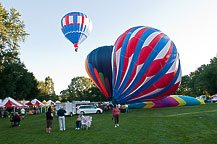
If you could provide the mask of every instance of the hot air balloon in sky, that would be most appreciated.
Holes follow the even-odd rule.
[[[113,98],[116,102],[121,104],[128,103],[135,103],[160,99],[169,95],[175,92],[180,84],[181,78],[181,69],[179,57],[176,47],[172,40],[166,35],[160,31],[154,28],[142,26],[138,26],[129,29],[119,37],[114,45],[112,56],[113,82]]]
[[[68,40],[74,44],[75,49],[76,53],[79,46],[88,36],[92,30],[92,23],[90,19],[84,13],[78,12],[70,12],[62,17],[61,22],[61,29],[63,33]]]
[[[97,86],[102,92],[106,97],[112,97],[112,72],[111,61],[111,57],[113,46],[103,46],[105,47],[100,47],[92,51],[87,57],[85,65],[87,73]]]

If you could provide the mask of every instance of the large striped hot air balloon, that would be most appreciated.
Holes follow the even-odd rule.
[[[112,55],[113,83],[113,100],[117,103],[123,104],[128,103],[135,103],[160,99],[165,97],[175,92],[180,84],[181,78],[181,70],[179,56],[175,45],[171,39],[166,35],[162,32],[156,29],[149,27],[141,26],[137,26],[129,29],[124,33],[117,39],[113,49]]]
[[[62,17],[61,22],[61,29],[63,33],[68,40],[74,44],[75,50],[76,51],[81,43],[86,39],[92,30],[92,23],[90,19],[84,13],[78,12],[70,12]]]

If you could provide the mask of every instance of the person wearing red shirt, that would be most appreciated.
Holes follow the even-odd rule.
[[[116,104],[115,103],[112,114],[112,120],[114,117],[115,123],[115,127],[119,127],[119,116],[120,112],[119,107],[118,109]]]

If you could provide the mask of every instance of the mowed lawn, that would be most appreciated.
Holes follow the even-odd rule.
[[[35,115],[30,115],[21,121],[21,127],[10,128],[9,118],[5,119],[0,119],[0,143],[5,144],[9,143],[12,144],[47,144],[62,143],[66,144],[70,143],[79,144],[83,143],[88,144],[88,143],[99,144],[123,144],[127,143],[132,144],[140,143],[163,144],[187,143],[192,144],[209,144],[217,143],[217,104],[207,104],[203,105],[191,106],[162,108],[144,109],[131,109],[129,113],[120,113],[120,127],[116,128],[114,126],[114,122],[111,118],[111,112],[106,112],[102,114],[92,114],[93,120],[90,130],[75,131],[75,123],[77,116],[70,117],[66,117],[66,131],[60,132],[58,126],[58,122],[55,116],[53,123],[52,134],[47,134],[45,131],[46,125],[45,114]]]

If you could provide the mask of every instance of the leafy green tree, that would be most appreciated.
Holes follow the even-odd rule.
[[[185,96],[189,95],[189,92],[190,90],[188,86],[189,85],[190,77],[187,75],[186,75],[182,77],[182,80],[180,85],[178,89],[175,94],[178,95],[187,95]]]
[[[60,92],[61,102],[69,101],[73,101],[72,96],[71,98],[68,90],[67,88],[67,90],[63,90]]]
[[[208,64],[206,68],[201,75],[202,79],[201,77],[201,80],[203,84],[203,86],[204,92],[208,92],[211,96],[212,95],[217,93],[217,57],[213,57],[215,58],[211,59],[210,64]]]
[[[107,99],[103,94],[96,86],[92,81],[90,78],[82,77],[76,77],[72,79],[70,84],[69,84],[67,89],[60,92],[60,95],[62,99],[61,101],[73,101],[82,100],[99,101],[106,101]]]
[[[84,100],[84,98],[85,90],[90,89],[88,88],[94,87],[94,83],[88,78],[82,77],[76,77],[72,79],[70,85],[68,87],[69,97],[70,97],[74,100]]]
[[[49,76],[45,78],[45,89],[47,94],[50,95],[55,94],[54,87],[54,83],[51,77]]]
[[[100,90],[95,86],[96,87],[92,87],[86,90],[85,93],[85,99],[88,100],[98,102],[103,101],[107,101],[108,100]]]
[[[19,49],[19,42],[24,41],[27,35],[28,35],[25,30],[25,23],[18,18],[21,16],[13,7],[9,12],[4,8],[0,2],[0,71],[7,65],[16,61],[19,61],[18,57]]]
[[[38,97],[39,100],[51,100],[49,99],[53,100],[57,100],[57,97],[54,90],[54,83],[51,77],[49,76],[48,75],[45,79],[45,81],[38,81],[38,88],[40,91],[40,93]]]
[[[33,74],[29,72],[28,71],[22,63],[14,63],[6,66],[0,73],[0,98],[13,97],[11,98],[20,99],[30,99],[35,97],[38,95],[39,91],[37,88],[37,82]]]
[[[190,73],[190,75],[184,76],[182,77],[182,81],[180,86],[176,93],[177,94],[187,95],[197,97],[195,96],[205,95],[209,96],[217,93],[217,57],[214,57],[214,58],[210,60],[210,64],[205,65],[201,65],[196,71]]]

